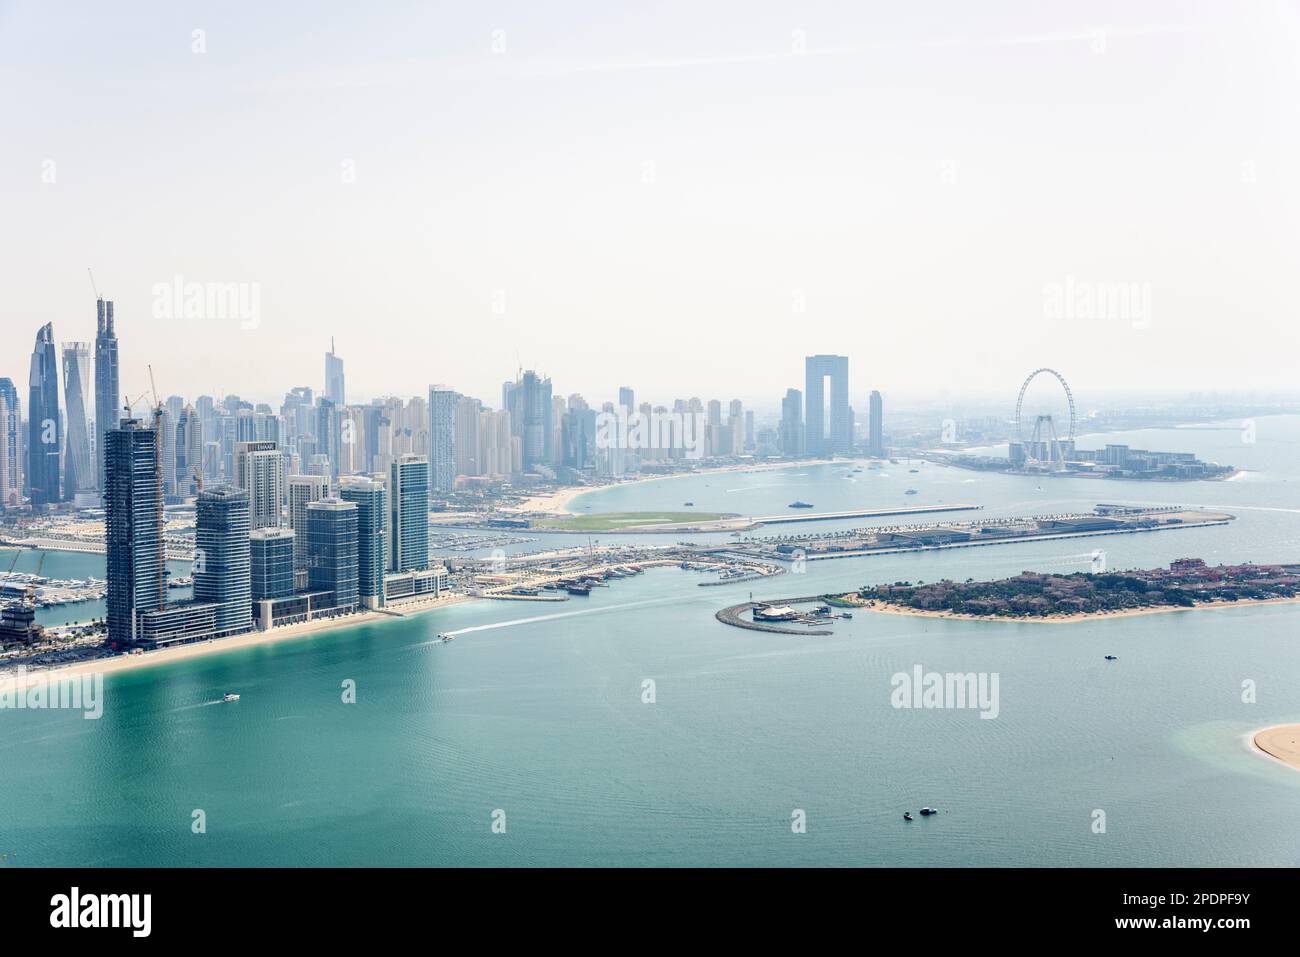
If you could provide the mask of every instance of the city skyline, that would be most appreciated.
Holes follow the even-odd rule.
[[[845,19],[814,3],[786,13],[728,7],[599,17],[577,35],[518,3],[485,13],[408,10],[400,32],[381,11],[365,21],[341,7],[332,26],[313,31],[309,61],[299,26],[288,13],[162,8],[143,30],[87,5],[67,24],[32,4],[2,10],[5,77],[34,91],[11,111],[16,149],[0,159],[10,223],[0,253],[23,280],[0,307],[5,329],[54,322],[61,342],[92,339],[84,305],[89,265],[124,330],[151,346],[123,357],[122,384],[143,393],[151,363],[168,392],[179,382],[248,395],[272,375],[315,384],[330,335],[347,358],[349,397],[448,382],[464,394],[491,398],[502,368],[535,368],[585,394],[643,381],[686,395],[712,380],[747,400],[787,389],[784,353],[856,354],[850,393],[935,388],[975,392],[1066,351],[1098,389],[1289,389],[1297,294],[1284,279],[1297,225],[1294,6],[1283,3],[1240,16],[1202,3],[1154,24],[1117,5],[1103,5],[1087,23],[1068,12],[940,5],[944,17],[897,13],[885,30],[866,12]],[[189,317],[170,289],[237,285],[256,318]],[[1154,129],[1165,144],[1159,152],[1122,151]],[[123,106],[148,82],[150,110]],[[231,168],[230,139],[250,145]],[[51,117],[77,115],[79,123],[55,129]],[[449,99],[448,80],[475,79]],[[893,79],[888,100],[869,91]],[[600,89],[573,85],[596,73]]]

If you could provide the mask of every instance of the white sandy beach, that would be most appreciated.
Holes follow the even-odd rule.
[[[1285,724],[1272,726],[1261,729],[1251,736],[1251,744],[1255,750],[1283,763],[1296,770],[1300,770],[1300,724]]]
[[[757,464],[742,464],[707,468],[670,475],[652,475],[604,485],[592,486],[567,487],[529,497],[517,505],[499,510],[505,512],[546,512],[561,515],[574,514],[569,506],[574,499],[586,493],[606,489],[698,476],[731,473],[760,473],[792,468],[818,466],[832,464],[850,464],[857,459],[818,459],[798,461]]]
[[[178,645],[139,654],[127,654],[26,671],[26,681],[48,678],[62,679],[97,674],[104,675],[136,669],[170,664],[199,657],[308,637],[332,630],[407,617],[470,600],[469,596],[454,595],[412,608],[406,612],[389,612],[369,611],[339,618],[322,618],[311,621],[209,641]],[[0,682],[13,677],[12,673],[0,672]]]

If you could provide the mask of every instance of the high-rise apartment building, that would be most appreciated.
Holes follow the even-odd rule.
[[[389,567],[391,571],[400,572],[429,568],[428,515],[429,462],[424,456],[403,455],[392,464],[390,471],[389,494],[389,519],[388,524],[390,539]]]
[[[16,387],[10,378],[0,378],[0,512],[7,508],[18,508],[22,503],[24,482],[23,477],[24,461],[21,422],[21,405]]]
[[[211,637],[220,637],[250,630],[252,626],[249,507],[249,495],[244,489],[225,485],[206,489],[196,499],[196,550],[193,568],[193,598],[195,603],[214,605]]]
[[[291,476],[288,480],[288,508],[289,524],[295,535],[295,569],[304,570],[308,567],[308,518],[307,509],[310,503],[329,497],[329,480],[327,476],[312,474]]]
[[[336,613],[354,612],[359,603],[357,505],[335,498],[327,498],[307,504],[308,586],[311,592],[328,592],[331,610]]]
[[[453,490],[456,473],[456,411],[461,398],[460,394],[443,386],[430,386],[428,403],[430,420],[429,426],[431,479],[433,491],[444,494]]]
[[[162,511],[162,492],[158,468],[157,433],[138,419],[120,421],[118,428],[106,433],[104,454],[105,476],[107,599],[107,618],[109,642],[119,648],[132,644],[137,638],[140,614],[163,608],[166,591]]]
[[[254,602],[288,596],[294,593],[294,532],[286,527],[267,527],[251,530],[250,535],[250,598]]]
[[[194,406],[186,404],[178,415],[175,441],[177,494],[181,496],[196,494],[197,485],[203,474],[203,430],[202,421]]]
[[[250,524],[253,529],[280,526],[281,505],[284,495],[284,473],[283,456],[274,441],[251,441],[239,443],[236,448],[234,463],[235,467],[234,484],[248,492],[250,513]]]
[[[869,417],[868,454],[873,457],[882,458],[885,454],[883,434],[883,401],[879,391],[871,391],[869,399]]]
[[[368,608],[378,608],[384,606],[384,578],[387,562],[386,537],[386,496],[383,482],[359,476],[340,479],[339,499],[356,504],[357,514],[358,593],[360,604]]]
[[[804,452],[803,396],[798,389],[788,389],[782,403],[782,415],[780,425],[780,450],[782,455],[792,457],[801,456]]]

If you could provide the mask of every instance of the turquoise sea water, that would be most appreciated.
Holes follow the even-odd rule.
[[[1150,566],[1188,555],[1223,561],[1300,560],[1300,417],[1260,419],[1255,444],[1243,444],[1236,425],[1106,437],[1150,448],[1185,449],[1251,470],[1236,482],[1169,485],[1045,480],[903,464],[853,474],[845,465],[692,477],[592,492],[577,502],[599,512],[674,507],[692,499],[700,510],[774,514],[799,497],[823,510],[945,501],[984,504],[987,514],[1078,510],[1104,500],[1225,506],[1240,518],[1226,527],[809,563],[807,574],[713,588],[676,568],[656,570],[560,605],[482,602],[107,678],[104,718],[87,722],[79,713],[0,711],[0,849],[16,864],[884,865],[1300,865],[1300,774],[1250,753],[1243,738],[1251,729],[1300,718],[1300,605],[1261,606],[1058,625],[943,621],[859,612],[824,639],[751,633],[717,624],[713,611],[748,597],[782,597],[898,579],[993,578],[1027,569],[1081,571],[1099,546],[1111,567]],[[898,710],[890,705],[890,677],[920,664],[926,671],[998,673],[1001,711],[992,721],[971,710]],[[942,808],[940,816],[904,824],[900,813],[928,803]],[[807,813],[807,833],[791,833],[793,810]],[[190,831],[195,808],[206,812],[206,834]],[[347,679],[356,682],[356,704],[340,701]],[[1246,680],[1257,686],[1257,703],[1241,702]],[[1096,810],[1106,812],[1106,833],[1092,832]],[[506,833],[491,829],[497,809],[505,811]],[[654,681],[655,703],[642,702],[645,680]],[[448,629],[460,632],[453,644],[432,643]],[[225,690],[242,692],[238,703],[218,703]]]

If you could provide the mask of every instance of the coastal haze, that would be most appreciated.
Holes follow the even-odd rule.
[[[5,106],[15,148],[0,155],[0,255],[12,268],[0,326],[0,866],[833,866],[1270,867],[1300,865],[1300,663],[1291,641],[1300,620],[1300,394],[1294,378],[1300,8],[1288,1],[1236,11],[1192,3],[1153,19],[1121,4],[851,11],[829,4],[548,10],[321,6],[310,26],[288,12],[162,5],[130,15],[16,2],[0,6],[0,77],[30,92]]]

